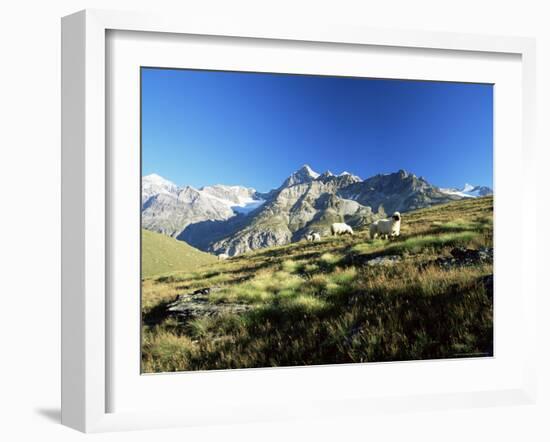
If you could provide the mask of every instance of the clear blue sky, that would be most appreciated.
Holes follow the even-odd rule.
[[[240,184],[265,191],[279,186],[288,175],[306,162],[319,173],[329,169],[335,174],[346,170],[365,178],[380,173],[387,173],[403,169],[414,173],[441,187],[460,186],[467,183],[492,186],[493,162],[493,89],[491,85],[356,78],[142,68],[142,175],[156,173],[180,185]]]

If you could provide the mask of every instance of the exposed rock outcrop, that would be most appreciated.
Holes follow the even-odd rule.
[[[209,301],[209,297],[210,293],[219,289],[218,287],[197,289],[193,292],[179,295],[178,298],[167,306],[167,314],[176,316],[181,320],[186,321],[198,317],[213,316],[225,313],[237,313],[244,312],[250,309],[250,305],[233,303],[222,303],[216,304]]]

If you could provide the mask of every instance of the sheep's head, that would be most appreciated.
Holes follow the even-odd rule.
[[[394,212],[392,216],[392,219],[395,221],[399,221],[401,220],[401,216],[399,212]]]

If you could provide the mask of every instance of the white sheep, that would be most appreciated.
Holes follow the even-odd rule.
[[[310,242],[319,241],[321,240],[321,235],[317,232],[310,231],[309,233],[305,235],[305,239]]]
[[[310,231],[310,232],[305,235],[305,239],[309,242],[320,241],[321,239],[321,235],[317,232]]]
[[[378,236],[387,238],[392,237],[396,237],[400,235],[401,216],[399,212],[394,212],[392,216],[388,219],[384,219],[378,220],[372,223],[369,227],[369,231],[371,239],[374,239]]]
[[[217,256],[217,257],[219,261],[225,260],[229,259],[229,255],[225,253],[222,253]]]
[[[333,236],[336,235],[342,235],[347,234],[352,235],[354,234],[353,230],[350,226],[345,223],[333,223],[331,226],[331,232]]]

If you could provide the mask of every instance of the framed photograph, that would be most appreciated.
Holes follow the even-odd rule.
[[[63,18],[62,350],[62,422],[85,432],[343,415],[364,415],[372,412],[467,407],[533,402],[536,390],[533,364],[536,292],[533,261],[536,241],[529,232],[529,209],[537,198],[531,169],[534,155],[534,40],[522,38],[308,26],[298,28],[262,23],[227,23],[102,11],[85,11]]]

